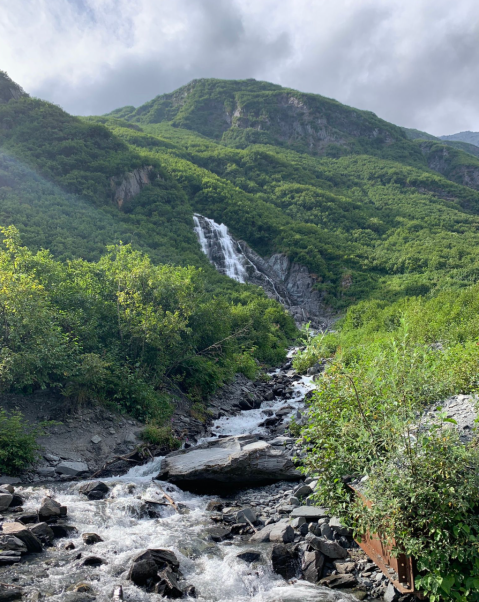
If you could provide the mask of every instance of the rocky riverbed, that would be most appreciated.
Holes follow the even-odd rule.
[[[44,600],[75,602],[118,600],[140,601],[176,598],[206,602],[343,602],[361,599],[407,600],[392,589],[387,579],[352,540],[348,531],[325,509],[313,505],[314,477],[304,478],[298,470],[294,458],[301,453],[287,431],[292,417],[300,421],[305,408],[305,396],[313,386],[312,378],[296,376],[289,362],[272,374],[269,383],[244,383],[229,412],[219,405],[214,421],[198,430],[192,422],[184,422],[191,442],[184,450],[133,468],[121,476],[92,480],[56,480],[0,487],[0,600]]]

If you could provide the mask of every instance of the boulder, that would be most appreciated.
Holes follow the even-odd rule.
[[[209,529],[208,532],[210,539],[215,542],[220,542],[231,537],[231,528],[217,526]]]
[[[335,541],[331,541],[321,537],[314,537],[309,540],[309,544],[312,548],[321,552],[326,556],[331,559],[345,559],[348,555],[347,550]]]
[[[275,544],[273,547],[271,559],[272,563],[272,567],[274,572],[281,575],[284,579],[289,580],[296,576],[299,570],[299,561],[297,552],[290,546],[282,544]]]
[[[18,538],[12,535],[4,535],[0,534],[0,549],[6,551],[18,552],[23,553],[27,553],[27,548],[24,542]]]
[[[269,541],[273,542],[282,543],[289,543],[293,542],[295,537],[294,530],[290,525],[283,523],[278,523],[274,525],[274,526],[269,535]]]
[[[236,517],[236,523],[242,523],[247,524],[252,523],[252,524],[256,523],[257,519],[257,515],[252,509],[247,507],[237,512]]]
[[[19,587],[13,585],[0,583],[0,602],[13,602],[22,599],[23,595],[23,588]]]
[[[169,567],[167,567],[159,572],[158,575],[160,579],[158,583],[155,585],[154,592],[163,596],[163,597],[170,598],[174,599],[183,597],[184,593],[179,587],[177,581],[177,576],[173,570]]]
[[[4,551],[0,550],[0,566],[11,565],[17,563],[21,561],[21,554],[20,552],[8,551]]]
[[[270,541],[270,534],[273,529],[276,525],[275,523],[263,527],[263,529],[259,530],[251,536],[250,541],[253,542],[261,543]]]
[[[42,505],[39,511],[39,520],[44,522],[61,517],[66,515],[67,511],[66,507],[61,505],[61,504],[52,498],[47,497],[42,500]]]
[[[310,486],[306,484],[302,484],[297,487],[294,491],[294,495],[298,498],[300,499],[308,496],[312,494],[313,492]]]
[[[10,484],[1,484],[0,487],[0,492],[3,493],[9,493],[13,495],[15,491],[14,487]]]
[[[328,516],[328,511],[326,508],[313,506],[302,506],[294,508],[291,514],[291,518],[302,517],[309,521],[317,521],[322,518]]]
[[[104,482],[100,481],[92,481],[82,485],[79,489],[80,493],[86,496],[91,500],[99,500],[104,498],[109,492],[109,488]]]
[[[335,517],[331,517],[329,521],[329,526],[339,535],[349,537],[347,536],[352,536],[352,531],[348,528],[343,526],[339,518]]]
[[[82,564],[84,566],[99,566],[103,564],[106,564],[106,561],[99,557],[95,556],[87,556],[89,557],[85,558]]]
[[[162,549],[150,549],[141,553],[134,558],[128,577],[134,583],[139,586],[151,586],[160,581],[159,572],[169,568],[176,574],[179,569],[179,563],[175,554],[170,551]]]
[[[268,444],[256,435],[241,435],[211,441],[191,449],[174,452],[165,457],[160,474],[156,477],[160,480],[169,480],[184,489],[196,491],[229,490],[287,480],[296,480],[302,477],[285,450]]]
[[[393,602],[397,601],[400,597],[401,595],[399,591],[394,587],[392,583],[389,583],[385,593],[384,596],[384,601],[387,602]]]
[[[26,527],[45,545],[51,545],[55,536],[53,531],[47,523],[43,522]]]
[[[220,501],[222,500],[210,500],[207,505],[206,507],[206,511],[213,512],[221,512],[224,506],[224,504]]]
[[[89,471],[89,468],[87,464],[83,462],[77,462],[65,461],[58,464],[55,468],[56,472],[60,474],[74,477],[85,473]]]
[[[50,524],[50,527],[54,534],[54,538],[64,538],[77,533],[77,528],[71,525],[64,524],[60,523]]]
[[[103,540],[98,534],[94,533],[84,533],[83,535],[82,533],[82,538],[85,544],[88,545],[93,545],[97,543],[103,542]]]
[[[348,562],[344,561],[335,561],[333,564],[338,573],[343,574],[353,573],[356,567],[355,563],[351,561]]]
[[[12,535],[24,543],[28,552],[34,553],[38,553],[42,552],[42,545],[39,539],[24,525],[20,523],[15,523],[3,523],[2,530],[4,535]]]
[[[7,491],[3,490],[0,490],[0,512],[7,510],[11,503],[13,499],[13,495]]]
[[[258,562],[261,558],[261,553],[257,552],[253,550],[248,550],[237,555],[237,557],[247,563],[249,563]]]
[[[23,506],[24,500],[23,502],[23,498],[19,495],[15,493],[12,494],[13,498],[10,504],[10,507],[18,507]]]
[[[305,580],[306,580],[312,583],[317,583],[320,581],[325,559],[324,555],[318,551],[311,551],[309,552],[305,552],[302,560],[302,564],[301,569]]]
[[[320,580],[320,584],[332,588],[339,588],[343,589],[347,588],[351,588],[357,585],[357,580],[355,576],[351,574],[338,574],[336,575],[330,575]]]

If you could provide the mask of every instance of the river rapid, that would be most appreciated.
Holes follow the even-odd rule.
[[[39,508],[44,497],[50,495],[68,508],[68,522],[78,530],[69,539],[58,539],[41,554],[27,556],[20,564],[0,568],[0,580],[25,587],[26,600],[44,599],[66,602],[112,601],[115,586],[123,586],[124,600],[134,602],[165,600],[160,595],[145,592],[126,578],[134,556],[149,548],[165,548],[176,553],[184,580],[195,587],[197,599],[201,602],[316,602],[356,600],[352,596],[300,581],[289,583],[272,571],[268,558],[268,543],[252,544],[237,538],[219,543],[211,541],[207,530],[212,526],[211,513],[206,511],[207,502],[217,497],[187,493],[170,483],[153,481],[160,469],[162,458],[155,458],[147,464],[132,468],[127,474],[103,480],[111,490],[105,500],[91,501],[78,492],[82,482],[66,482],[20,487],[18,491],[25,501],[24,509],[33,511]],[[247,411],[217,420],[211,427],[212,436],[257,433],[268,435],[267,429],[260,425],[270,413],[285,405],[285,399],[274,399],[264,403],[260,409]],[[303,377],[293,384],[294,395],[287,403],[291,408],[290,419],[304,408],[304,394],[314,386],[310,378]],[[157,505],[159,515],[153,518],[148,515],[146,503],[163,500],[158,485],[175,501],[181,512],[168,505]],[[262,552],[262,561],[250,565],[237,557],[242,552],[253,549]],[[95,532],[104,540],[90,547],[83,543],[82,533]],[[91,555],[99,556],[106,563],[99,566],[83,566],[84,559]],[[73,591],[79,583],[87,584],[86,591]],[[73,544],[75,549],[65,550],[65,544]]]

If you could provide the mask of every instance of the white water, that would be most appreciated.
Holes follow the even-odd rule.
[[[221,272],[233,279],[241,283],[245,283],[247,276],[244,264],[244,256],[236,250],[234,242],[225,224],[218,224],[213,220],[195,213],[193,217],[195,226],[194,229],[197,234],[202,250],[217,269]],[[212,260],[214,254],[217,253],[216,245],[220,246],[223,266]],[[199,218],[208,224],[208,230],[206,233]]]
[[[42,554],[30,556],[21,565],[0,569],[0,581],[10,581],[17,575],[17,584],[24,586],[27,592],[37,590],[53,602],[68,602],[73,594],[68,590],[81,581],[91,585],[95,599],[100,602],[111,600],[114,587],[122,584],[126,601],[141,602],[164,600],[160,596],[143,591],[126,579],[134,556],[148,548],[164,548],[174,551],[178,558],[186,583],[194,585],[200,602],[353,602],[355,598],[301,581],[288,583],[272,572],[268,562],[269,544],[250,544],[236,539],[218,544],[210,541],[206,530],[214,524],[205,508],[211,497],[190,494],[169,483],[152,481],[160,470],[162,458],[155,458],[146,465],[133,467],[127,474],[105,480],[112,491],[106,500],[89,501],[77,492],[82,483],[68,483],[26,487],[19,492],[26,499],[25,510],[36,510],[44,496],[51,495],[68,507],[68,522],[78,528],[78,534],[69,539],[56,540],[54,546]],[[311,379],[304,377],[294,385],[295,397],[291,400],[275,400],[265,403],[262,409],[241,412],[238,416],[218,420],[214,425],[214,432],[224,434],[237,434],[260,431],[259,423],[265,418],[263,410],[269,408],[274,411],[287,404],[292,406],[292,415],[301,407],[304,393],[312,387]],[[149,518],[145,513],[145,501],[163,500],[156,482],[180,505],[181,513],[176,513],[169,505],[161,506],[161,518]],[[252,566],[237,558],[238,553],[254,549],[263,553],[263,561]],[[104,541],[92,546],[85,546],[80,535],[86,532],[96,532]],[[108,562],[99,567],[83,567],[80,562],[89,555],[96,555]],[[75,551],[65,551],[63,547],[68,540],[74,543]],[[78,553],[82,553],[82,559],[75,559]]]

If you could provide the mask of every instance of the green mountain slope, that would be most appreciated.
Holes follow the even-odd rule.
[[[466,131],[464,132],[456,133],[456,134],[440,136],[440,139],[444,141],[458,141],[474,145],[479,147],[479,132]]]

